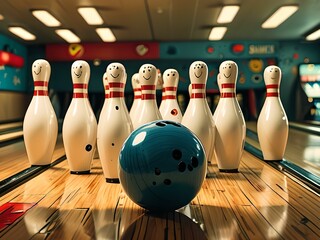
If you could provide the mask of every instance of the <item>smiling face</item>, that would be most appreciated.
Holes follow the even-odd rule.
[[[109,83],[112,82],[121,82],[125,83],[126,79],[126,74],[124,66],[120,63],[112,63],[108,65],[106,69],[107,76]]]
[[[51,69],[50,65],[46,60],[40,59],[34,62],[32,66],[32,71],[33,79],[36,81],[49,81],[50,73],[51,73]]]
[[[163,74],[164,87],[167,87],[172,86],[177,87],[179,79],[179,73],[174,69],[167,69]]]
[[[272,65],[273,66],[268,66],[264,71],[264,80],[266,85],[269,84],[280,84],[281,78],[281,69],[279,67]]]
[[[189,75],[191,83],[201,83],[205,84],[207,80],[208,74],[208,69],[207,64],[201,61],[194,61],[190,66],[189,71]]]
[[[76,60],[72,65],[71,69],[72,81],[75,83],[88,83],[90,75],[90,67],[88,63],[82,60]]]
[[[236,63],[232,61],[225,61],[221,63],[219,69],[219,79],[220,84],[223,83],[235,83],[237,78],[238,72],[238,67]]]
[[[158,76],[156,67],[151,64],[145,64],[141,66],[139,70],[139,80],[141,85],[155,85]]]

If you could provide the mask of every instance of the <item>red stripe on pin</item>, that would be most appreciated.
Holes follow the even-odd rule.
[[[206,97],[205,93],[192,93],[191,96],[191,98],[205,98]]]
[[[114,82],[109,82],[109,87],[112,88],[123,88],[124,87],[124,83]]]
[[[34,90],[34,94],[32,95],[37,96],[48,96],[48,91],[46,90]]]
[[[203,89],[207,86],[205,84],[192,84],[192,89]]]
[[[142,94],[141,97],[142,100],[150,100],[155,99],[155,94]]]
[[[223,98],[234,98],[235,97],[235,93],[228,92],[226,93],[221,93],[220,97]]]
[[[106,85],[105,88],[105,90],[109,90],[109,85]]]
[[[136,92],[141,91],[141,88],[134,88],[133,91]]]
[[[141,99],[141,95],[137,95],[133,97],[135,98],[133,99]]]
[[[280,86],[277,84],[268,84],[267,86],[266,84],[266,89],[276,89]]]
[[[233,83],[225,83],[221,84],[221,87],[224,88],[234,88],[235,86],[235,84]]]
[[[87,98],[88,96],[88,94],[86,93],[73,93],[73,98]]]
[[[122,92],[111,91],[109,94],[109,98],[115,98],[124,97],[124,93]]]
[[[166,95],[165,98],[168,99],[176,99],[176,96],[174,95]]]
[[[84,83],[85,84],[81,83],[75,83],[74,85],[73,83],[73,88],[75,88],[86,89],[88,85]]]
[[[156,86],[154,85],[142,85],[141,88],[141,90],[155,90],[156,88]]]
[[[106,99],[109,98],[109,94],[105,94],[105,97]]]
[[[165,91],[175,91],[178,89],[175,87],[165,87]]]
[[[46,81],[34,81],[34,86],[45,87],[49,86],[48,85],[48,82]]]
[[[276,92],[270,92],[265,95],[268,97],[277,97],[280,95]]]

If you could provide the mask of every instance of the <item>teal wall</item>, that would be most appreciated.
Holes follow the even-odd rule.
[[[207,41],[200,42],[170,42],[160,43],[160,59],[154,60],[124,60],[118,61],[125,65],[128,76],[126,88],[126,92],[131,92],[131,76],[138,71],[141,65],[145,63],[149,63],[153,64],[163,72],[168,68],[174,68],[178,70],[180,75],[179,91],[186,91],[189,84],[189,80],[188,73],[190,64],[196,60],[201,60],[206,62],[209,68],[209,73],[207,89],[212,90],[217,90],[216,77],[220,63],[225,60],[233,60],[238,63],[239,71],[239,76],[237,84],[237,90],[255,89],[260,93],[264,91],[264,83],[262,78],[264,68],[271,63],[276,63],[282,70],[283,75],[280,92],[282,101],[290,121],[295,120],[297,116],[297,111],[304,111],[310,107],[306,97],[301,90],[298,77],[298,65],[305,62],[316,63],[320,62],[319,42],[277,41],[272,41],[268,42],[264,41],[242,41],[238,42],[226,41],[213,42]],[[60,92],[72,92],[72,85],[70,71],[72,62],[51,62],[51,67],[52,71],[49,86],[50,88]],[[89,86],[89,93],[99,92],[103,92],[102,77],[106,67],[112,61],[101,61],[100,66],[94,66],[92,61],[88,61],[91,67],[91,76]],[[33,61],[39,58],[45,58],[45,50],[44,46],[30,46],[28,56],[27,67],[29,69]],[[263,63],[263,69],[259,72],[252,72],[249,67],[249,62],[253,59],[260,59]],[[273,49],[264,53],[250,53],[250,45],[261,46],[273,46]],[[32,92],[33,86],[31,74],[28,70],[25,75],[28,79],[27,89]],[[242,44],[244,49],[241,53],[234,53],[231,48],[236,44]],[[257,101],[261,107],[264,100],[264,94],[257,94]],[[300,92],[301,97],[297,97],[296,92]],[[19,92],[19,87],[15,89]],[[208,51],[209,48],[214,51]],[[305,106],[305,109],[300,105]]]
[[[21,68],[17,68],[9,66],[0,66],[0,91],[5,90],[21,92],[25,92],[27,89],[27,47],[6,36],[0,34],[0,50],[12,53],[21,56],[25,61],[25,65]]]

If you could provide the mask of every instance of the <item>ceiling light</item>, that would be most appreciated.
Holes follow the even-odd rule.
[[[35,40],[36,38],[36,36],[32,34],[23,28],[21,27],[9,27],[8,30],[17,36],[25,40],[31,41],[29,40]]]
[[[220,23],[228,23],[232,22],[234,18],[239,10],[240,7],[236,5],[232,5],[234,6],[224,6],[221,11],[218,17],[217,22]]]
[[[222,39],[224,35],[227,30],[227,27],[213,27],[209,35],[209,40],[218,40]]]
[[[95,8],[91,7],[81,7],[83,8],[78,8],[78,11],[80,14],[89,25],[99,25],[103,24],[103,20]]]
[[[61,25],[61,23],[53,16],[48,12],[44,10],[36,10],[32,11],[32,13],[36,18],[44,24],[49,27],[56,27]]]
[[[96,31],[100,37],[104,42],[112,42],[116,41],[116,39],[110,28],[97,28]]]
[[[281,7],[275,12],[262,24],[262,28],[275,28],[277,27],[286,20],[293,14],[298,10],[298,6],[284,6],[282,7]]]
[[[80,38],[74,34],[74,33],[67,29],[57,29],[56,32],[58,35],[66,41],[70,43],[76,43],[80,42]]]
[[[0,20],[3,20],[4,18],[4,17],[1,13],[0,15]]]
[[[311,41],[315,40],[319,38],[320,38],[320,29],[319,29],[314,32],[310,34],[306,37],[306,40]]]

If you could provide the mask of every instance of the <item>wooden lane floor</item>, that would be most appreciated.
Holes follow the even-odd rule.
[[[120,184],[114,184],[106,183],[102,173],[101,165],[99,159],[94,159],[91,174],[85,175],[71,175],[68,168],[67,161],[63,161],[1,197],[0,206],[7,203],[19,203],[30,204],[31,208],[22,216],[10,225],[4,227],[0,232],[0,239],[138,239],[285,239],[320,239],[320,207],[319,196],[306,188],[298,181],[287,176],[245,151],[242,158],[239,173],[223,173],[219,172],[216,165],[209,165],[208,175],[200,191],[191,203],[178,211],[154,215],[145,211],[130,200],[123,191]]]
[[[0,181],[12,176],[17,173],[30,167],[30,164],[27,157],[25,146],[23,141],[19,141],[17,142],[0,148]],[[61,135],[59,135],[57,141],[54,153],[52,159],[55,160],[66,154],[65,153]]]
[[[287,146],[284,157],[286,160],[291,162],[311,173],[315,175],[320,177],[320,136],[299,130],[294,129],[289,127],[289,134],[288,139]],[[246,140],[248,143],[261,150],[259,143],[256,141],[247,137]],[[255,132],[257,131],[256,122],[247,122],[247,128]]]
[[[19,122],[14,122],[4,123],[0,124],[0,132],[6,131],[11,129],[20,128],[22,129],[23,123],[22,121],[17,121]]]

